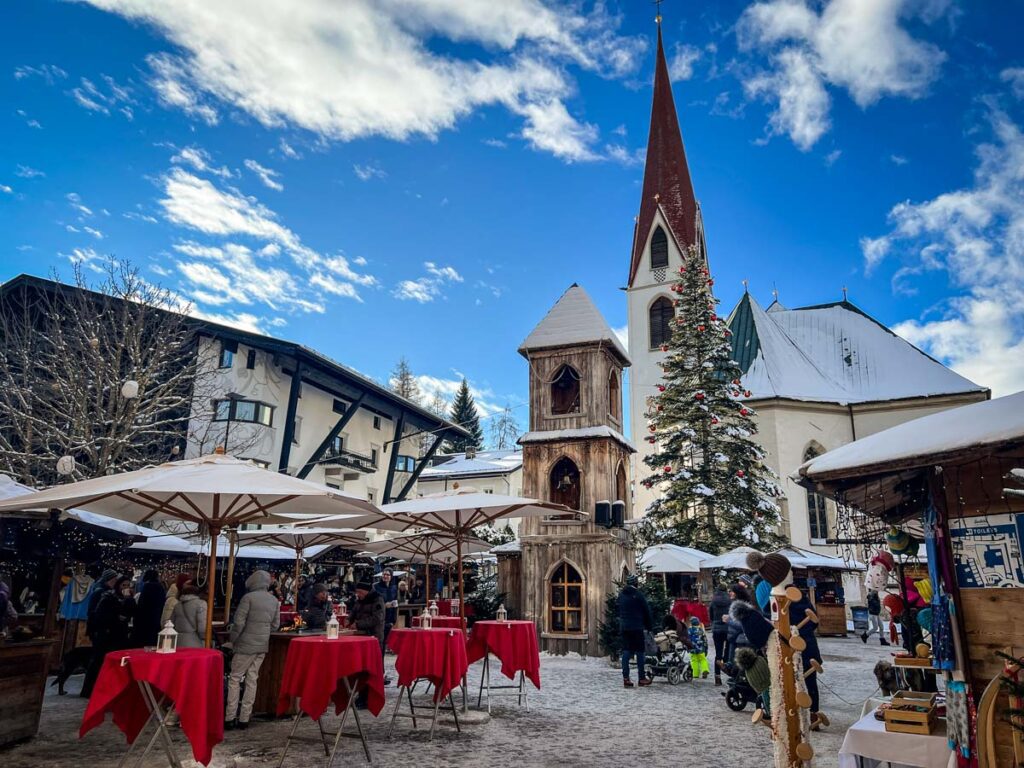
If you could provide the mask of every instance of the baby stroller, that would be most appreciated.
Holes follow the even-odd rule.
[[[666,630],[655,635],[654,640],[657,646],[656,653],[647,656],[645,673],[647,678],[653,681],[656,676],[664,676],[670,685],[675,685],[684,680],[688,682],[692,681],[693,677],[689,654],[684,645],[679,639],[678,633],[673,630]]]
[[[735,663],[722,664],[722,668],[728,677],[728,689],[721,695],[725,696],[727,706],[734,711],[743,711],[748,703],[753,702],[758,709],[761,705],[761,698],[748,682],[742,669]]]

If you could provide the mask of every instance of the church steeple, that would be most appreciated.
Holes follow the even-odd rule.
[[[659,22],[657,37],[657,55],[652,109],[641,202],[635,232],[628,286],[633,284],[656,213],[660,209],[680,250],[698,242],[698,208],[691,181],[673,97],[663,44],[661,26]]]

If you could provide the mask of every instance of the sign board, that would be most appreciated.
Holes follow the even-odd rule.
[[[1024,540],[1024,514],[1001,514],[951,520],[949,524],[957,581],[960,588],[985,588],[1024,587],[1024,563],[1021,556],[1021,544]]]

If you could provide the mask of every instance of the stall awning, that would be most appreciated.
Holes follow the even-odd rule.
[[[693,548],[670,544],[661,544],[649,547],[638,557],[638,564],[647,571],[654,573],[673,573],[696,574],[700,571],[702,562],[712,557],[709,553]]]

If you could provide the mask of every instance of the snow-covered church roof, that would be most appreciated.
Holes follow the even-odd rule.
[[[755,399],[777,398],[846,404],[986,391],[980,386],[959,375],[912,345],[847,301],[795,309],[786,309],[776,302],[766,312],[749,293],[744,294],[727,321],[733,334],[733,354],[743,373],[742,380]]]
[[[522,354],[533,350],[589,343],[607,343],[614,349],[625,365],[629,365],[630,361],[624,346],[609,326],[585,290],[575,282],[562,296],[522,343],[518,351]]]

